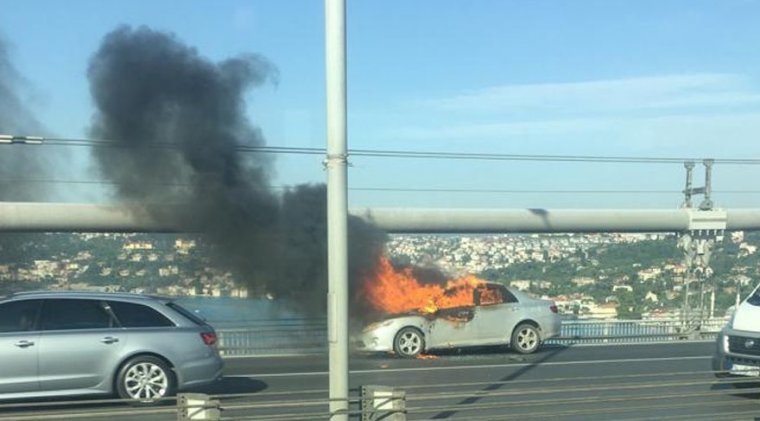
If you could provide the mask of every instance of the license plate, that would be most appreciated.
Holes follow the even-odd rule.
[[[733,364],[731,368],[730,373],[736,375],[760,377],[760,367],[738,364]]]

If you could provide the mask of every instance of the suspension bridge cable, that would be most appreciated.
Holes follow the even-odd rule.
[[[619,189],[609,190],[563,189],[500,189],[458,188],[412,188],[390,187],[348,187],[353,191],[416,193],[450,193],[511,194],[599,194],[603,195],[614,194],[681,194],[681,190],[623,190]],[[120,184],[114,181],[98,180],[41,179],[10,179],[0,178],[0,184],[57,184],[106,185],[115,185]],[[716,194],[759,194],[760,190],[712,190]],[[155,182],[146,184],[155,186],[182,187],[191,186],[187,183]],[[269,188],[276,190],[284,190],[297,187],[297,185],[276,185]]]
[[[620,156],[570,155],[518,154],[456,152],[414,151],[392,150],[357,149],[349,149],[349,155],[367,157],[427,159],[468,160],[525,161],[546,162],[616,163],[681,164],[688,161],[700,162],[703,158],[687,157]],[[179,148],[182,144],[174,142],[154,142],[135,144],[126,144],[114,141],[71,138],[52,138],[44,138],[44,144],[60,146],[135,148],[165,148],[172,149]],[[324,148],[308,147],[301,147],[242,145],[237,145],[233,148],[239,152],[306,155],[323,155],[327,152]],[[760,158],[716,158],[712,160],[715,164],[730,165],[760,165]]]

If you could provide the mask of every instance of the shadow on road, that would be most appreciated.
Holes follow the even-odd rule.
[[[719,380],[719,382],[712,385],[710,389],[712,390],[727,391],[735,391],[731,395],[737,396],[748,399],[755,400],[760,399],[760,382],[755,378],[748,378],[744,379],[740,377],[727,377]]]
[[[499,390],[507,386],[509,381],[515,380],[541,364],[550,360],[568,348],[565,346],[556,346],[558,347],[546,348],[544,352],[540,354],[538,358],[531,363],[487,386],[477,392],[472,393],[474,396],[466,398],[455,405],[472,405],[487,397],[487,393]],[[437,414],[431,417],[431,419],[446,419],[455,415],[460,411],[454,410],[448,410]]]
[[[258,380],[242,377],[224,377],[223,379],[215,383],[195,389],[189,390],[189,392],[203,393],[213,395],[243,394],[256,393],[264,390],[268,388],[268,384]]]

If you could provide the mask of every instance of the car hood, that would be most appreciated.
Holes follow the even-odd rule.
[[[760,307],[751,304],[747,302],[743,302],[736,310],[733,317],[733,329],[756,332],[760,332]]]
[[[371,323],[362,329],[365,332],[393,326],[405,325],[416,326],[420,326],[426,320],[425,317],[419,314],[409,314],[405,315],[398,315],[389,317],[382,320]]]

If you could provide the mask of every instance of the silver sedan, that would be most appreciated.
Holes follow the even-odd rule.
[[[412,358],[428,350],[474,346],[497,345],[510,345],[515,351],[526,354],[535,352],[546,339],[559,335],[561,323],[555,303],[549,300],[536,299],[518,291],[507,288],[502,285],[489,283],[473,290],[473,306],[459,307],[439,310],[432,314],[414,313],[394,316],[366,327],[354,342],[357,349],[362,351],[393,352],[400,356]]]

